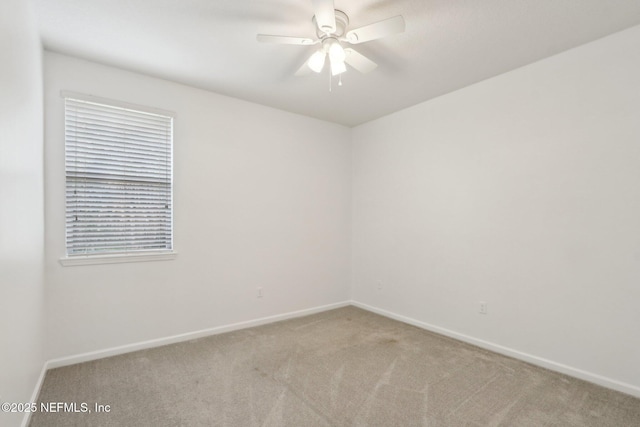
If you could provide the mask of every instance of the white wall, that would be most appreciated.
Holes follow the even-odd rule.
[[[640,176],[640,119],[640,26],[350,130],[346,128],[54,53],[45,53],[46,164],[45,173],[47,312],[47,359],[62,357],[348,300],[350,276],[353,300],[484,343],[510,349],[607,383],[640,392],[640,333],[639,288]],[[60,90],[70,90],[175,111],[175,245],[179,255],[176,261],[90,266],[62,267],[57,260],[64,255],[63,105]],[[477,302],[488,301],[489,314],[478,315]],[[264,299],[256,298],[256,287],[264,287]]]
[[[48,359],[114,347],[348,300],[350,272],[350,130],[344,127],[229,98],[201,90],[48,52],[44,56],[46,126],[45,130],[46,250]],[[68,90],[169,110],[175,112],[174,151],[175,248],[179,255],[174,261],[88,266],[63,267],[57,262],[64,254],[64,178],[63,101],[59,91]],[[257,299],[256,287],[264,287],[264,298]]]
[[[497,345],[570,367],[567,371],[597,380],[600,375],[609,386],[621,381],[619,389],[640,394],[640,132],[640,26],[631,29],[369,123],[354,129],[353,300],[477,340]],[[488,315],[478,314],[478,301],[488,302]]]
[[[42,93],[41,49],[32,13],[26,0],[3,0],[0,4],[0,97],[0,360],[0,402],[29,402],[44,362],[43,347],[43,302],[44,298],[43,279],[43,230]],[[0,426],[19,425],[23,414],[7,414],[0,411]]]

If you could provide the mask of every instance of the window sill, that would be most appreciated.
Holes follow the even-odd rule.
[[[91,265],[104,264],[123,263],[138,262],[161,261],[174,260],[177,256],[177,252],[163,252],[159,253],[142,253],[102,255],[87,255],[85,256],[79,255],[60,258],[59,262],[63,267],[72,266]]]

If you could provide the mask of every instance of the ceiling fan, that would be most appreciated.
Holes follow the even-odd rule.
[[[378,39],[392,34],[405,32],[405,23],[402,16],[397,16],[348,31],[349,18],[344,12],[334,9],[334,0],[311,0],[315,14],[312,19],[316,29],[317,39],[298,37],[257,34],[257,41],[268,43],[302,45],[300,46],[320,45],[319,49],[314,52],[295,74],[297,77],[312,72],[321,73],[328,57],[332,77],[339,75],[346,71],[345,63],[362,73],[370,72],[376,68],[378,64],[351,48],[344,48],[343,43],[354,45]]]

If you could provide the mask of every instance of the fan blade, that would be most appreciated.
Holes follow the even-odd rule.
[[[377,64],[358,52],[350,48],[345,48],[346,57],[345,62],[358,71],[362,73],[367,73],[377,68]]]
[[[352,44],[357,44],[381,38],[391,34],[400,33],[405,31],[405,23],[402,16],[398,15],[398,16],[361,27],[348,32],[346,36],[347,41]]]
[[[307,38],[294,37],[284,36],[270,35],[258,34],[256,38],[258,42],[269,43],[281,44],[304,45],[310,45],[314,44],[314,40]]]
[[[334,2],[333,0],[312,0],[313,7],[315,15],[317,25],[320,30],[326,33],[334,33],[336,29]]]

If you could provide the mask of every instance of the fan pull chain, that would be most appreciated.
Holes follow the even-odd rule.
[[[329,92],[332,92],[332,75],[330,71],[329,74]],[[342,80],[342,72],[339,76],[338,86],[342,86],[343,85]]]

